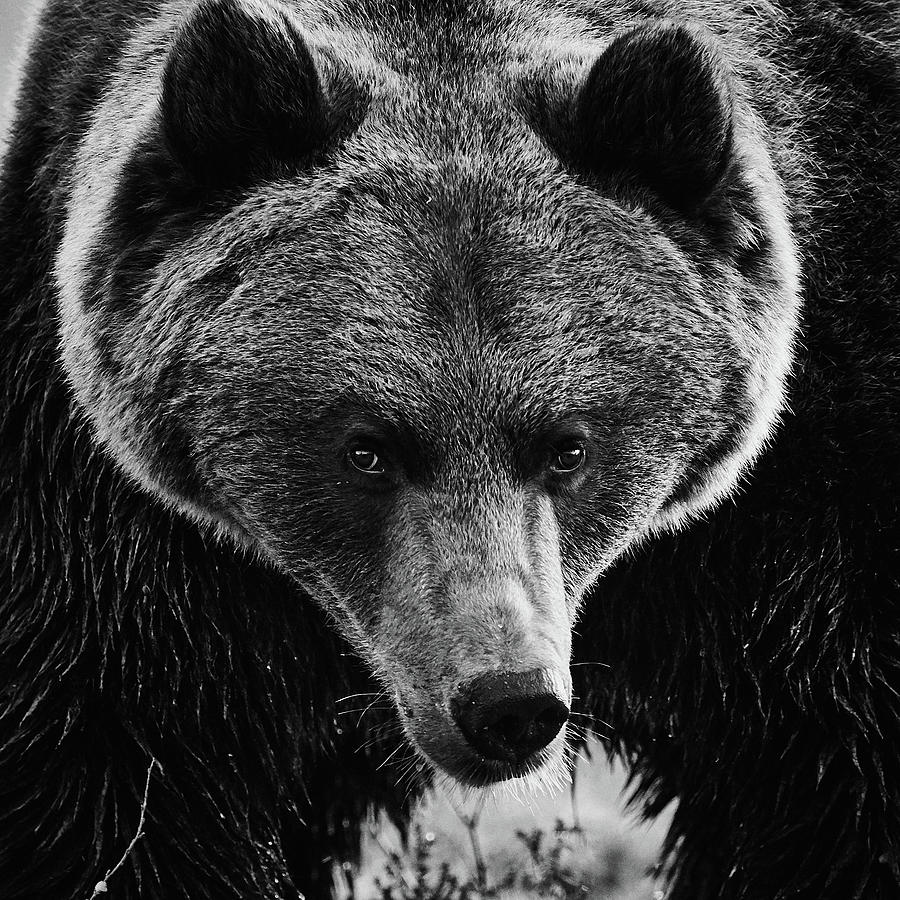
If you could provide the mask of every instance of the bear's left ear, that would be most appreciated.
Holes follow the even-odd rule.
[[[712,194],[729,164],[732,141],[732,99],[724,67],[713,47],[695,32],[681,24],[657,23],[638,27],[616,38],[591,64],[581,82],[571,112],[575,146],[571,148],[577,165],[592,173],[603,175],[631,174],[655,191],[669,204],[685,212],[697,207]]]
[[[283,163],[294,162],[312,154],[325,139],[322,93],[319,76],[311,51],[294,24],[275,4],[242,0],[201,0],[177,34],[163,74],[161,109],[163,136],[174,157],[194,180],[213,187],[243,181]]]

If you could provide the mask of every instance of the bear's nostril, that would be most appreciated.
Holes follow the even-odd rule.
[[[568,718],[569,708],[553,691],[550,675],[546,670],[536,669],[522,673],[490,673],[479,677],[462,687],[451,705],[453,716],[469,743],[483,756],[489,759],[510,762],[520,762],[550,743]]]

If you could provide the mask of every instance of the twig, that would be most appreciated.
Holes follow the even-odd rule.
[[[472,849],[476,872],[476,886],[481,893],[487,890],[487,867],[481,846],[478,831],[478,827],[483,809],[486,795],[482,794],[473,813],[469,817],[454,808],[457,816],[466,828]]]
[[[151,761],[148,769],[138,825],[134,836],[120,859],[112,868],[107,871],[102,880],[97,883],[91,896],[90,900],[97,900],[101,894],[108,892],[108,881],[112,875],[122,867],[136,844],[143,836],[143,828],[147,806],[149,788],[151,777],[154,767],[158,767],[162,773],[162,768],[155,757],[151,757]]]
[[[387,872],[391,872],[390,865],[395,864],[396,877],[401,879],[406,889],[411,890],[414,888],[414,884],[403,869],[399,859],[399,854],[389,849],[382,839],[378,831],[377,825],[374,824],[369,827],[369,834],[388,861]]]
[[[573,821],[573,826],[576,830],[581,831],[581,826],[577,794],[577,784],[578,772],[577,767],[573,770],[570,785],[570,804]]]

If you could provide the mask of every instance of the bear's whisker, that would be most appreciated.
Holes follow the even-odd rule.
[[[373,697],[389,699],[388,693],[384,690],[382,690],[375,692],[361,692],[343,696],[335,701],[335,704],[339,704],[351,699],[366,697]]]

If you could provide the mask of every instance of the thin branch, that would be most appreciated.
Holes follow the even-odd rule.
[[[484,805],[486,794],[481,794],[474,810],[471,815],[466,815],[453,806],[454,811],[466,829],[472,850],[475,866],[476,886],[480,892],[485,892],[487,888],[487,866],[481,846],[478,828]]]
[[[119,861],[110,869],[106,873],[104,877],[95,887],[90,900],[96,900],[104,893],[108,892],[108,881],[124,864],[136,844],[143,836],[143,827],[145,819],[151,777],[154,767],[158,767],[162,773],[162,768],[155,757],[151,757],[151,761],[148,769],[138,825],[134,836]]]

